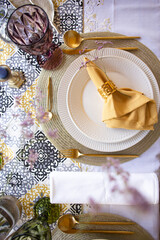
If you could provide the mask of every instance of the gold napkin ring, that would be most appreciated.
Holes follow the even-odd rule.
[[[116,91],[117,88],[115,84],[110,80],[106,81],[99,89],[98,87],[98,91],[103,98],[106,99],[107,99],[108,96]]]

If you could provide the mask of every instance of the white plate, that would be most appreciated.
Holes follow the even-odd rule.
[[[140,131],[136,130],[131,130],[114,128],[110,128],[106,127],[106,124],[102,122],[102,112],[104,101],[98,92],[92,81],[90,79],[86,68],[81,68],[77,73],[72,79],[69,86],[67,97],[67,105],[70,116],[73,122],[79,130],[88,137],[96,141],[111,143],[123,141],[128,139],[136,135]],[[120,57],[111,56],[107,57],[100,58],[96,61],[96,65],[105,71],[110,78],[115,84],[119,88],[125,87],[128,88],[135,89],[140,92],[142,92],[148,97],[152,99],[153,95],[151,84],[147,76],[138,65],[127,59]]]
[[[69,86],[72,80],[79,70],[81,63],[83,60],[84,55],[79,57],[74,61],[70,65],[66,71],[60,82],[58,91],[57,96],[57,102],[58,112],[62,122],[64,126],[70,135],[77,141],[83,145],[87,147],[98,151],[107,152],[114,152],[126,149],[134,145],[143,139],[147,135],[149,131],[140,131],[134,136],[126,140],[119,142],[108,143],[96,141],[91,139],[81,132],[73,122],[67,108],[67,98],[66,98],[68,91]],[[103,49],[99,51],[93,51],[86,55],[92,60],[97,56],[100,58],[108,56],[109,57],[113,56],[117,57],[121,57],[129,60],[138,65],[143,71],[147,76],[151,84],[153,91],[154,98],[157,105],[157,109],[159,109],[159,89],[158,85],[154,76],[150,70],[144,62],[134,55],[128,52],[117,49],[107,48],[108,49]]]

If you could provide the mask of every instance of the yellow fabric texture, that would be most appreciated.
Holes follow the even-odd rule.
[[[107,127],[114,128],[137,129],[135,130],[154,130],[154,124],[157,123],[158,119],[157,113],[156,104],[154,100],[147,97],[142,93],[128,88],[120,88],[108,96],[104,103],[102,115],[102,122],[106,123]],[[101,87],[109,78],[95,63],[91,61],[87,58],[85,58],[86,68],[91,79],[97,88],[97,89]]]

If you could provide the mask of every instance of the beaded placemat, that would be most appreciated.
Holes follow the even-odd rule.
[[[49,122],[42,124],[43,131],[49,139],[57,149],[65,149],[72,148],[79,149],[82,153],[86,153],[105,154],[104,152],[95,151],[84,146],[78,142],[68,133],[64,127],[58,114],[57,107],[57,93],[59,84],[63,75],[68,67],[79,55],[68,55],[64,54],[63,63],[56,70],[50,71],[42,70],[38,80],[37,87],[41,89],[44,96],[45,96],[41,101],[41,105],[45,109],[47,109],[47,88],[49,75],[52,79],[53,83],[53,105],[52,109],[53,117]],[[140,42],[136,40],[112,40],[112,45],[108,45],[108,47],[137,47],[138,49],[131,52],[142,60],[151,70],[155,77],[160,87],[160,63],[158,59],[153,52]],[[109,154],[135,154],[140,155],[148,149],[158,138],[160,134],[160,112],[159,114],[159,120],[155,127],[154,131],[150,131],[145,138],[135,145],[125,150],[112,153],[113,152],[109,152]],[[75,160],[83,163],[95,165],[102,165],[106,163],[106,158],[81,157]],[[98,33],[88,33],[82,34],[83,37],[98,36],[116,36],[120,34],[105,32],[100,32]],[[97,48],[97,44],[93,40],[83,41],[79,48],[82,49],[85,47],[90,48]],[[58,138],[52,139],[48,134],[49,129],[58,129]],[[131,160],[131,157],[126,159],[120,159],[122,163]],[[67,48],[64,44],[61,48]]]

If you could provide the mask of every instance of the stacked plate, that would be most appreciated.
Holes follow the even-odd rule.
[[[140,141],[147,135],[149,131],[144,131],[121,129],[108,128],[102,121],[102,110],[104,101],[101,97],[89,76],[85,67],[80,68],[80,67],[84,61],[84,55],[79,57],[69,66],[61,80],[58,91],[58,113],[65,128],[74,139],[86,147],[99,151],[106,152],[114,152],[126,149],[136,144]],[[157,111],[159,108],[159,88],[156,80],[152,72],[144,62],[134,55],[128,52],[117,49],[107,48],[99,51],[95,50],[86,55],[92,62],[96,58],[95,62],[110,78],[114,82],[118,88],[131,88],[144,93],[148,97],[156,101]]]

